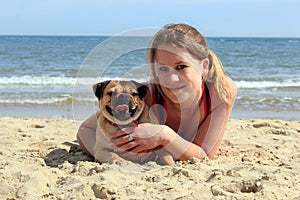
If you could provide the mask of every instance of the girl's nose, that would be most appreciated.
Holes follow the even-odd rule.
[[[170,76],[170,80],[173,81],[179,81],[179,75],[175,73],[171,73]]]

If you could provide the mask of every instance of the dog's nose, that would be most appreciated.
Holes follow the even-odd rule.
[[[128,104],[128,103],[130,99],[129,95],[128,95],[124,93],[123,93],[119,95],[118,98],[118,103],[121,103]]]

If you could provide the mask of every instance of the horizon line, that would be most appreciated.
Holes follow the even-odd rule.
[[[50,35],[44,34],[0,34],[0,36],[19,36],[38,37],[151,37],[153,36],[141,35],[131,35],[133,36],[128,35],[124,36],[112,35],[90,35],[64,34],[65,35],[57,34],[48,34]],[[300,39],[300,36],[248,36],[240,35],[242,36],[234,35],[228,35],[224,36],[220,35],[220,36],[211,35],[211,36],[208,35],[203,37],[208,38],[287,38],[296,39]]]

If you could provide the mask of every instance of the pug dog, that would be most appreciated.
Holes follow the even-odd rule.
[[[97,119],[96,142],[94,148],[94,154],[95,160],[101,163],[120,163],[124,161],[124,159],[114,152],[113,153],[112,144],[110,140],[111,134],[117,131],[121,128],[128,127],[136,127],[138,123],[142,123],[151,122],[149,114],[149,109],[143,99],[147,92],[148,88],[146,86],[134,81],[123,81],[107,80],[93,85],[93,90],[95,95],[98,99],[98,105],[100,110],[100,114]],[[160,149],[155,152],[163,164],[173,165],[174,163],[173,157],[164,149]],[[129,136],[129,143],[133,138]]]

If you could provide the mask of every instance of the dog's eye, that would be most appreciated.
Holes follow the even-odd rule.
[[[107,95],[112,96],[113,92],[107,92]]]
[[[133,95],[131,96],[138,96],[139,94],[135,92],[131,94]]]

